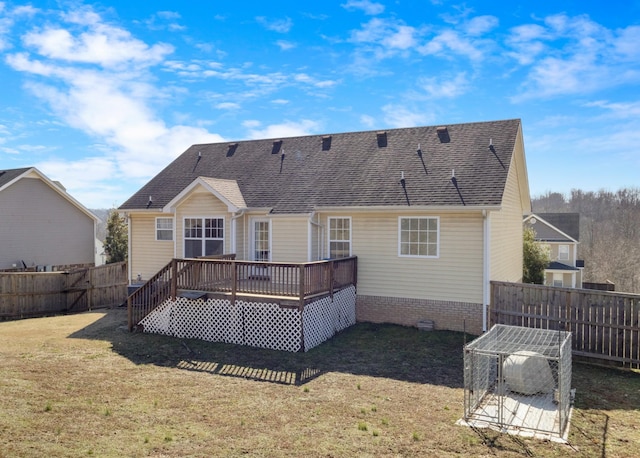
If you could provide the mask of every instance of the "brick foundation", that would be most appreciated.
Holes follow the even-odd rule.
[[[433,320],[435,329],[442,330],[465,331],[471,334],[480,335],[482,331],[482,304],[448,301],[442,301],[423,299],[400,298],[358,295],[356,303],[356,320],[360,322],[390,323],[408,326],[416,326],[417,322],[423,320]]]

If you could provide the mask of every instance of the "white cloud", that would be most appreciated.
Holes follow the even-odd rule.
[[[390,126],[395,128],[410,127],[425,125],[433,121],[433,116],[421,111],[412,111],[404,105],[394,104],[388,104],[382,107],[382,110],[384,114],[384,121]]]
[[[498,18],[494,16],[484,15],[486,16],[478,16],[473,18],[464,24],[463,28],[467,34],[475,36],[481,35],[488,32],[492,30],[498,26],[499,22]]]
[[[270,102],[277,105],[284,105],[289,104],[289,100],[283,99],[275,99]]]
[[[222,137],[203,128],[184,125],[167,125],[151,108],[154,101],[165,95],[162,90],[152,84],[145,68],[161,61],[173,49],[166,45],[149,45],[131,36],[129,32],[103,23],[98,15],[86,9],[63,16],[73,24],[66,28],[60,25],[30,31],[23,38],[25,44],[33,48],[35,54],[17,53],[8,55],[6,61],[14,70],[41,77],[24,85],[31,93],[48,104],[51,110],[67,125],[91,136],[102,144],[103,156],[68,161],[52,159],[40,165],[44,173],[63,182],[77,196],[90,195],[96,199],[95,189],[104,193],[111,185],[105,184],[117,178],[142,181],[151,177],[170,161],[192,144],[221,141]],[[98,64],[93,67],[77,64]],[[123,200],[127,195],[119,195]]]
[[[124,64],[136,64],[151,65],[159,63],[169,54],[173,52],[173,47],[166,44],[157,44],[150,46],[139,40],[132,37],[128,31],[100,23],[90,24],[91,28],[74,36],[70,30],[57,27],[48,27],[43,30],[36,30],[28,33],[22,38],[25,45],[32,47],[40,55],[47,58],[72,62],[97,64],[106,67],[112,67]]]
[[[640,51],[637,46],[640,35],[640,27],[634,26],[616,30],[610,30],[593,21],[586,15],[571,17],[563,14],[546,17],[541,24],[526,24],[512,29],[506,43],[513,50],[507,54],[516,59],[520,65],[528,66],[528,73],[519,93],[513,100],[518,101],[541,97],[554,97],[588,93],[607,88],[630,83],[640,82]]]
[[[473,61],[478,61],[482,59],[485,54],[481,48],[483,42],[470,39],[456,31],[451,29],[440,32],[431,41],[420,47],[418,51],[422,54],[427,55],[432,55],[447,56],[449,50],[454,54],[465,56]]]
[[[277,42],[276,40],[276,45],[282,50],[284,51],[292,49],[296,47],[296,43],[290,41],[282,40],[278,40]]]
[[[282,123],[269,125],[262,129],[258,129],[259,125],[249,129],[248,138],[253,139],[292,137],[309,135],[318,131],[320,125],[315,121],[305,119],[298,122],[296,121],[286,121]]]
[[[469,87],[469,81],[467,80],[466,73],[459,73],[452,79],[446,80],[448,79],[433,77],[423,77],[418,79],[418,86],[431,98],[453,98],[461,95],[468,91]]]
[[[365,114],[360,116],[360,122],[367,128],[373,128],[375,125],[376,121],[374,117]]]
[[[273,31],[279,33],[288,33],[293,26],[293,22],[290,18],[280,19],[268,19],[262,16],[258,16],[260,17],[256,17],[256,21],[262,25],[268,30]]]
[[[383,4],[375,2],[368,0],[348,0],[346,3],[341,5],[345,9],[350,11],[359,10],[363,11],[366,15],[377,15],[382,13],[385,8]]]
[[[177,22],[182,17],[179,13],[172,11],[159,11],[146,20],[145,23],[150,30],[167,30],[174,32],[185,30],[187,28]]]
[[[232,102],[223,102],[219,103],[215,106],[217,109],[226,110],[236,110],[240,108],[241,106],[240,104]]]

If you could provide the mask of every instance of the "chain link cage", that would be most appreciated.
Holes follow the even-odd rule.
[[[528,328],[495,324],[489,331],[464,347],[464,419],[467,424],[490,427],[506,432],[535,436],[548,436],[562,440],[567,434],[573,398],[571,386],[571,333],[566,331]]]

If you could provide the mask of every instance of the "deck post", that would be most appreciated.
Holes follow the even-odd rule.
[[[334,287],[334,279],[335,265],[335,261],[331,260],[327,265],[329,269],[329,292],[331,301],[333,301]]]
[[[171,288],[170,295],[172,300],[175,301],[177,296],[177,280],[178,272],[177,265],[177,261],[174,257],[172,260],[171,272],[172,270],[171,281]]]
[[[298,310],[299,308],[300,326],[300,352],[305,352],[304,348],[305,344],[304,339],[304,316],[305,294],[305,264],[300,264],[299,271],[299,303]]]
[[[235,260],[231,260],[231,268],[232,266],[231,273],[232,290],[231,293],[231,305],[234,306],[235,304],[236,297],[237,291],[237,277],[238,279],[237,270],[237,263]]]
[[[133,329],[133,325],[132,320],[133,322],[132,309],[132,304],[131,295],[129,295],[127,299],[127,307],[128,325],[128,329],[130,333]]]

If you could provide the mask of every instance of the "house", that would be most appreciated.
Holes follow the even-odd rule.
[[[129,219],[129,276],[133,284],[137,278],[149,279],[172,259],[235,253],[236,259],[267,262],[306,262],[357,255],[357,291],[356,314],[358,321],[385,322],[414,326],[421,320],[433,320],[436,328],[481,333],[486,327],[486,308],[489,301],[491,280],[518,282],[522,280],[522,217],[531,210],[521,124],[519,119],[497,121],[395,129],[193,145],[118,208]]]
[[[97,217],[65,191],[63,185],[52,181],[35,167],[14,169],[0,170],[0,240],[0,269],[17,269],[32,268],[36,270],[55,270],[80,265],[94,265],[95,239]]]
[[[582,288],[584,261],[577,258],[577,249],[579,242],[579,213],[537,213],[529,215],[524,218],[524,224],[535,231],[535,240],[549,247],[551,262],[545,270],[545,284],[552,286],[578,288]]]

